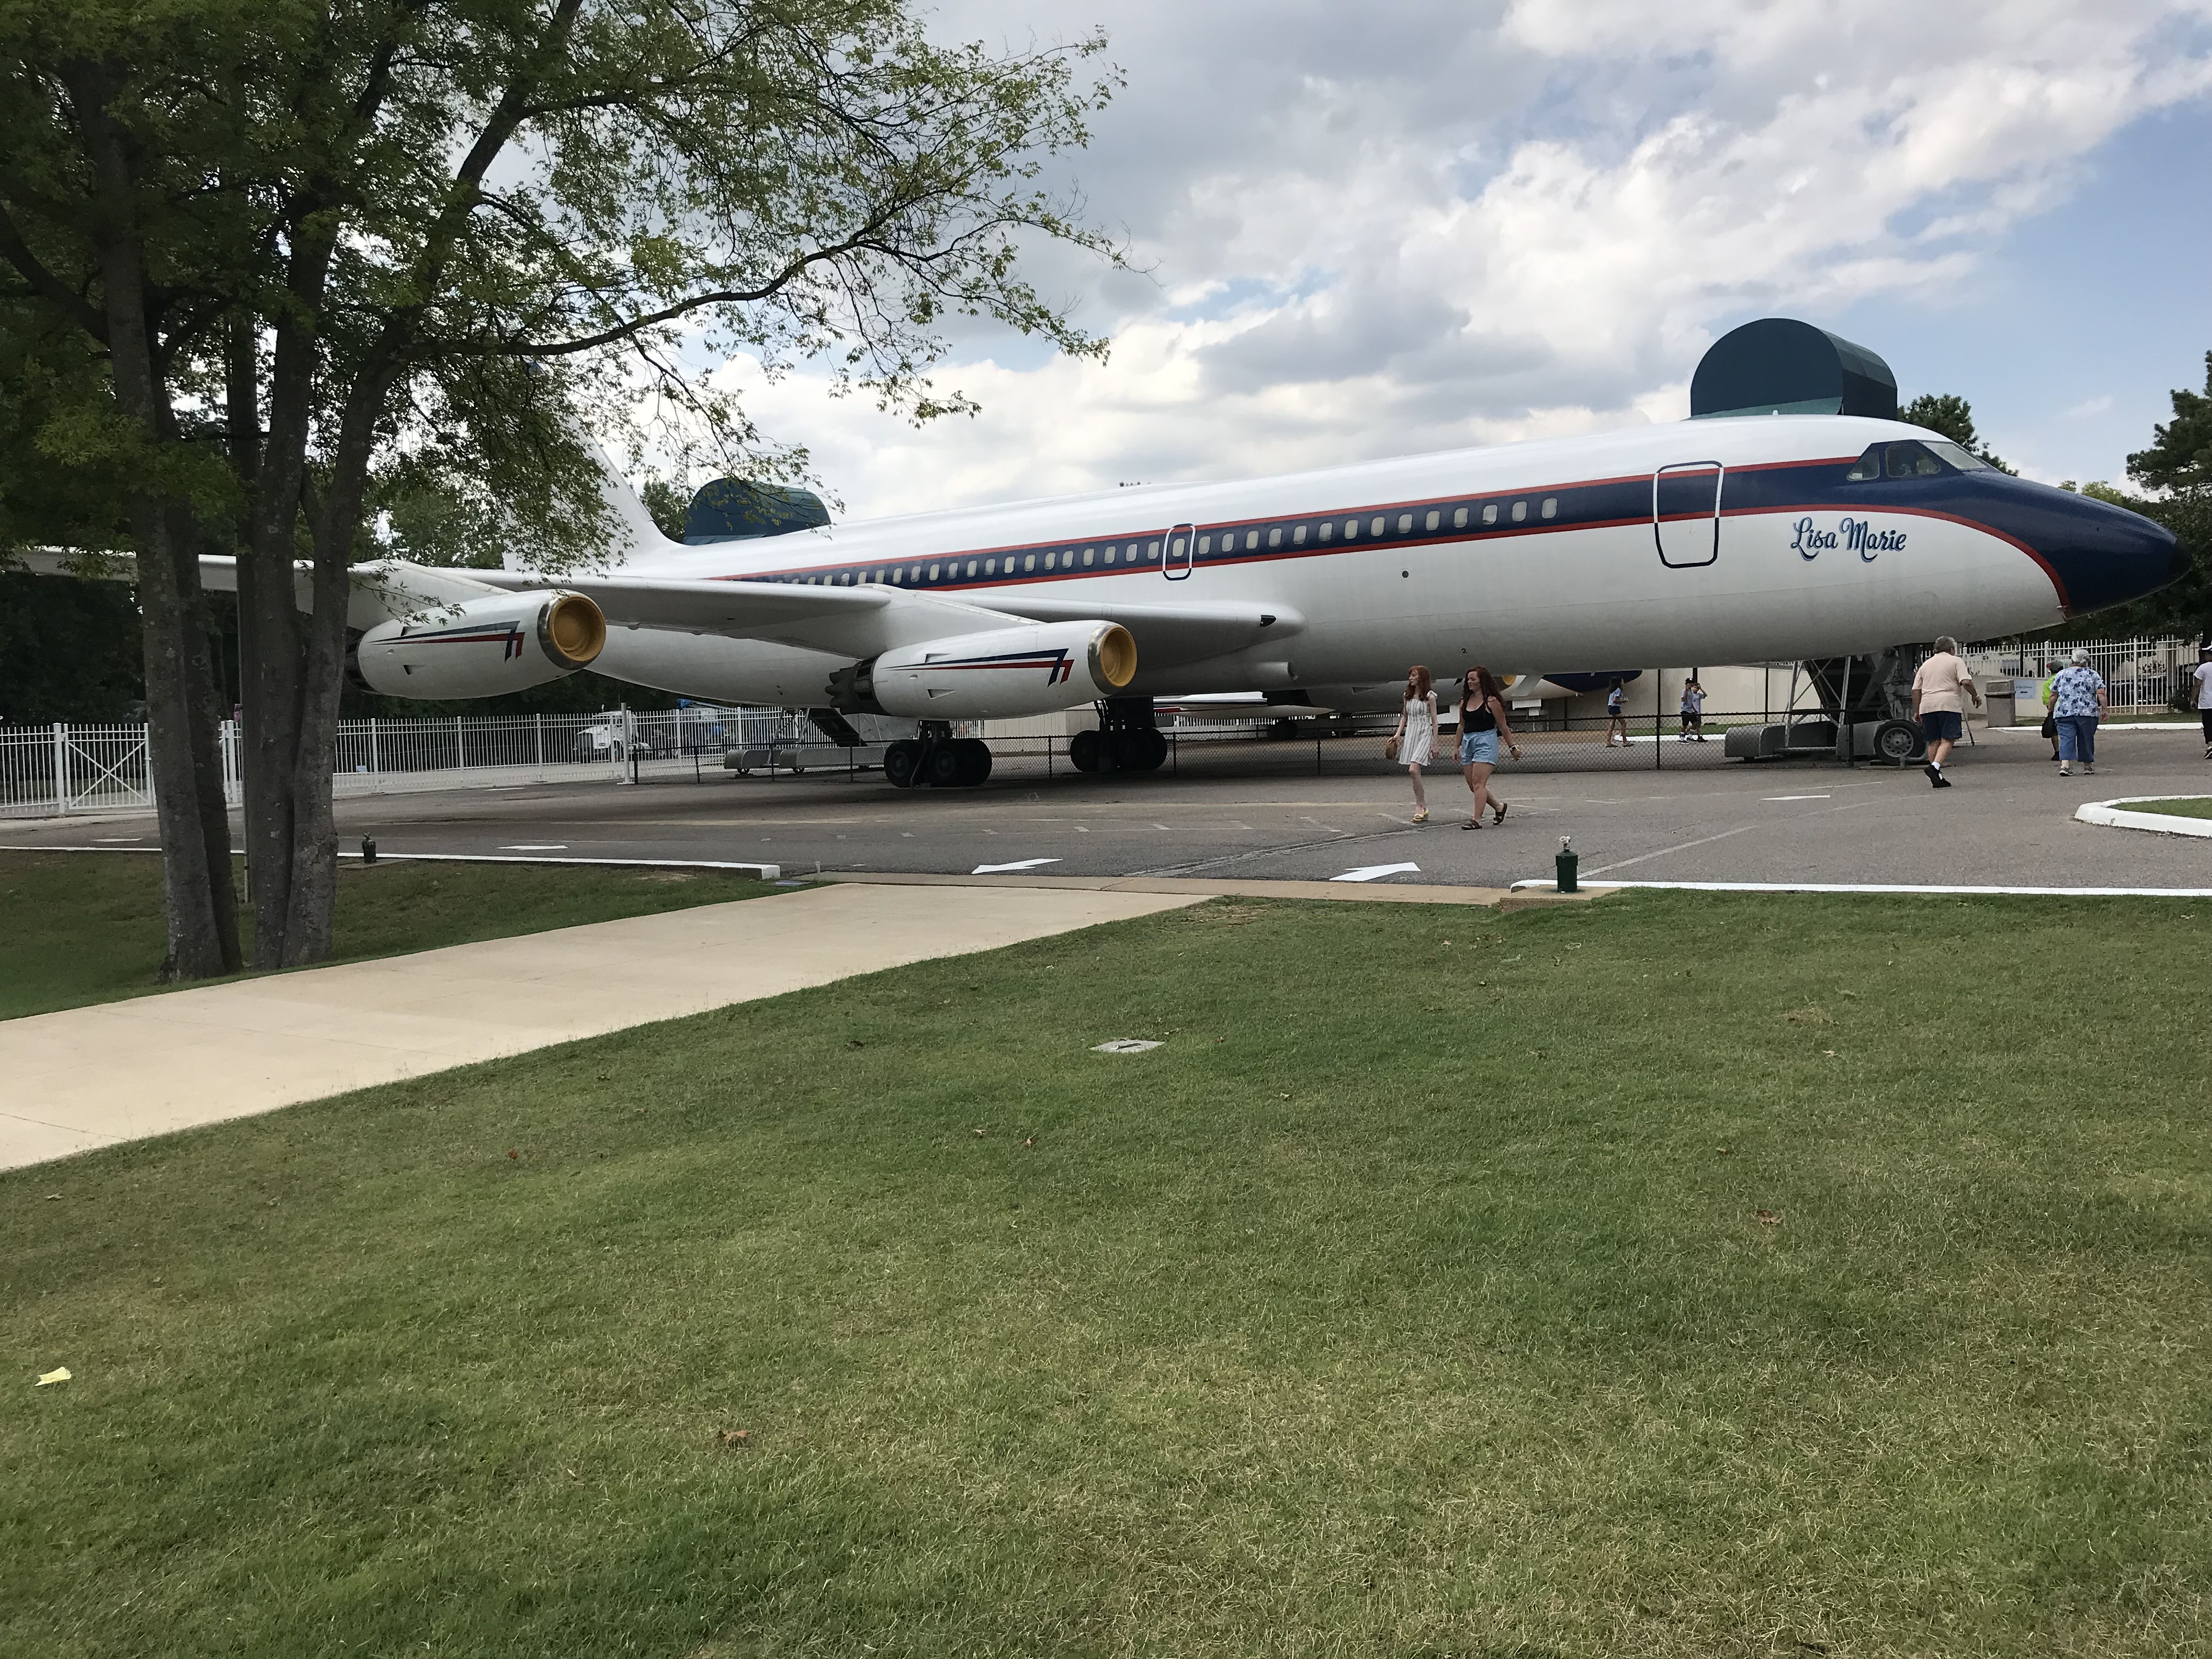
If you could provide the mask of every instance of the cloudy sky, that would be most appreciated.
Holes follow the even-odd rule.
[[[1104,28],[1128,84],[1067,171],[1098,224],[1126,235],[1146,276],[1115,275],[1055,258],[1038,271],[1115,349],[1104,366],[1045,358],[1006,334],[969,336],[936,378],[980,399],[984,413],[915,429],[801,375],[769,386],[741,362],[727,369],[769,435],[809,446],[817,475],[853,517],[1176,478],[1215,478],[1685,416],[1690,371],[1711,338],[1759,314],[1802,316],[1878,350],[1907,395],[1933,389],[1968,396],[1988,441],[2032,477],[2117,477],[2178,386],[2201,386],[2212,319],[2212,9],[2136,0],[1862,0],[1761,4],[1739,0],[953,0],[934,14],[936,33],[1016,46]]]

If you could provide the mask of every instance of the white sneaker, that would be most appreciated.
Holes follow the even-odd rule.
[[[2071,768],[2069,763],[2062,762],[2057,769],[2059,776],[2071,776]]]

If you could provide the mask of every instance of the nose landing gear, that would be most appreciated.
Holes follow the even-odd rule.
[[[993,757],[988,745],[976,738],[953,738],[948,721],[921,721],[917,738],[896,740],[887,747],[884,761],[884,777],[895,787],[903,788],[926,784],[940,787],[974,787],[986,781],[993,769]]]

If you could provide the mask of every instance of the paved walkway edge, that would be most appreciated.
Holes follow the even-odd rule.
[[[0,1168],[19,1167],[825,984],[866,973],[982,951],[1200,903],[1206,892],[978,891],[833,885],[181,990],[0,1022]]]
[[[2212,820],[2146,811],[2129,810],[2137,800],[2159,798],[2126,798],[2100,802],[2086,803],[2077,808],[2074,815],[2077,821],[2094,825],[2144,830],[2183,836],[2212,837]]]
[[[826,872],[806,879],[824,884],[976,888],[1022,888],[1182,896],[1195,899],[1213,896],[1264,897],[1336,902],[1523,907],[1533,902],[1579,902],[1601,895],[1592,891],[1567,895],[1510,889],[1452,885],[1370,883],[1346,884],[1332,881],[1210,879],[1194,878],[1051,876],[1030,873],[975,875],[856,872]]]
[[[2075,887],[1876,884],[1674,882],[1628,880],[1585,882],[1584,888],[1611,890],[1637,889],[1734,893],[1792,894],[1851,894],[1881,896],[2114,896],[2197,899],[2212,897],[2212,887],[2164,888],[2093,886]]]

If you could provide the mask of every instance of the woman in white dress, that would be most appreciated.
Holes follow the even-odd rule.
[[[1400,721],[1392,738],[1398,745],[1398,757],[1409,771],[1416,807],[1412,822],[1423,824],[1429,820],[1422,770],[1431,761],[1437,724],[1437,702],[1428,668],[1416,664],[1409,671]]]

